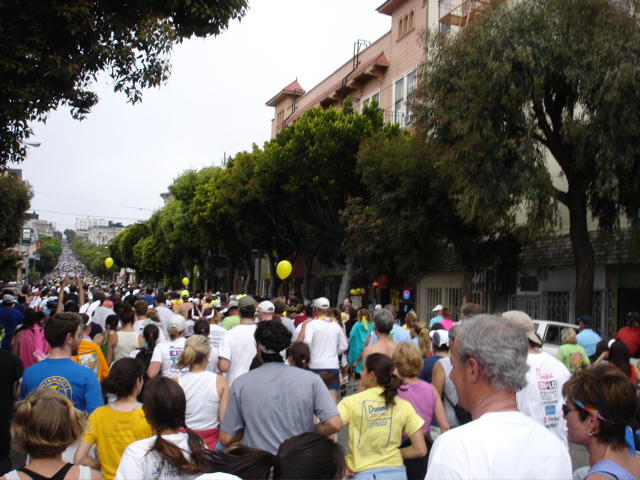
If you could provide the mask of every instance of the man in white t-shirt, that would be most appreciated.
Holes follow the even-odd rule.
[[[169,320],[174,314],[171,309],[166,306],[166,295],[163,293],[158,293],[155,297],[154,302],[155,308],[158,314],[162,326],[161,328],[163,333],[167,338],[168,334],[168,324]]]
[[[318,374],[326,372],[336,378],[328,387],[333,399],[337,402],[337,392],[340,386],[339,377],[339,361],[338,356],[348,348],[348,342],[340,326],[329,313],[330,303],[326,297],[319,297],[314,304],[314,317],[304,327],[304,333],[299,336],[309,346],[311,354],[309,365],[310,369]]]
[[[516,392],[526,385],[527,359],[527,338],[523,330],[506,319],[489,315],[480,315],[461,324],[450,356],[453,367],[451,377],[458,393],[458,404],[471,412],[474,421],[448,431],[437,438],[431,450],[426,479],[528,479],[572,479],[572,466],[568,450],[563,442],[537,422],[518,410]]]
[[[510,311],[502,313],[503,317],[522,328],[528,339],[528,351],[527,362],[530,368],[527,374],[527,385],[517,393],[516,397],[518,405],[518,409],[540,423],[560,438],[568,447],[567,438],[568,432],[565,419],[562,413],[562,406],[563,402],[562,389],[564,383],[570,379],[571,374],[564,364],[549,354],[538,350],[542,345],[542,341],[535,332],[532,319],[524,311]]]
[[[251,295],[245,295],[238,302],[240,318],[240,322],[238,326],[228,331],[222,339],[218,355],[218,368],[220,372],[226,373],[226,378],[230,388],[235,379],[239,376],[249,371],[252,362],[256,354],[256,345],[254,337],[256,326],[254,319],[256,308],[256,301]]]

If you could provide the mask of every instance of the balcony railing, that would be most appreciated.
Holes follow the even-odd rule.
[[[439,6],[440,17],[439,21],[445,24],[463,27],[479,15],[493,4],[497,3],[501,0],[441,0]]]

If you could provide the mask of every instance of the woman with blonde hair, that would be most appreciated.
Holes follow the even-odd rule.
[[[411,331],[412,342],[419,346],[420,349],[424,358],[430,357],[434,354],[431,349],[431,337],[429,333],[430,331],[425,322],[420,320],[413,321],[413,327]]]
[[[411,342],[402,342],[395,348],[392,359],[396,368],[396,375],[404,382],[398,391],[398,397],[405,399],[412,405],[418,414],[425,422],[421,428],[427,445],[431,445],[433,441],[429,434],[430,426],[434,417],[442,432],[449,431],[449,426],[441,399],[436,389],[430,384],[418,378],[423,366],[423,357],[419,347]],[[420,458],[405,460],[404,462],[407,472],[407,479],[423,479],[426,474],[428,456]],[[408,446],[408,439],[400,447]]]
[[[571,373],[574,373],[577,369],[590,366],[590,360],[583,347],[577,344],[577,337],[575,329],[569,327],[562,329],[561,334],[562,345],[558,350],[557,355],[557,359],[563,363],[568,368]]]
[[[86,466],[78,466],[62,461],[62,453],[82,437],[86,420],[84,413],[76,409],[66,396],[51,389],[35,390],[17,405],[15,415],[11,426],[11,430],[16,450],[26,453],[31,457],[28,466],[11,471],[0,479],[5,480],[29,480],[39,478],[57,478],[69,480],[96,480],[102,478],[99,473]]]
[[[189,368],[189,372],[183,372],[175,379],[184,390],[187,404],[186,409],[186,426],[196,432],[212,451],[217,444],[220,424],[226,408],[229,391],[229,387],[225,378],[208,370],[209,358],[211,349],[207,336],[196,334],[186,340],[185,347],[178,359],[177,369]]]

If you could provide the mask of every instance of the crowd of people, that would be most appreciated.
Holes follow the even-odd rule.
[[[253,296],[159,290],[150,286],[107,286],[85,282],[73,260],[66,256],[58,284],[26,287],[19,303],[12,292],[4,292],[0,309],[0,353],[3,406],[0,415],[0,472],[6,479],[22,479],[259,478],[437,479],[442,478],[573,478],[568,442],[586,446],[591,464],[576,471],[576,478],[640,478],[640,457],[635,456],[637,388],[640,372],[629,360],[640,349],[640,328],[637,312],[628,314],[628,325],[609,343],[593,332],[593,319],[585,315],[578,319],[580,332],[566,330],[557,358],[543,352],[531,318],[519,310],[489,316],[476,304],[461,305],[459,322],[453,322],[450,307],[435,305],[432,318],[422,320],[411,310],[401,322],[392,305],[362,308],[348,300],[334,308],[325,296],[306,303],[296,297],[264,299]],[[29,454],[29,464],[13,471],[8,457],[11,446]],[[348,455],[336,439],[346,425]]]

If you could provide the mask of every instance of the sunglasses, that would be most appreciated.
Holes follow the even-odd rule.
[[[570,412],[575,411],[579,411],[576,408],[572,409],[566,404],[563,404],[561,408],[564,416],[567,416]]]

